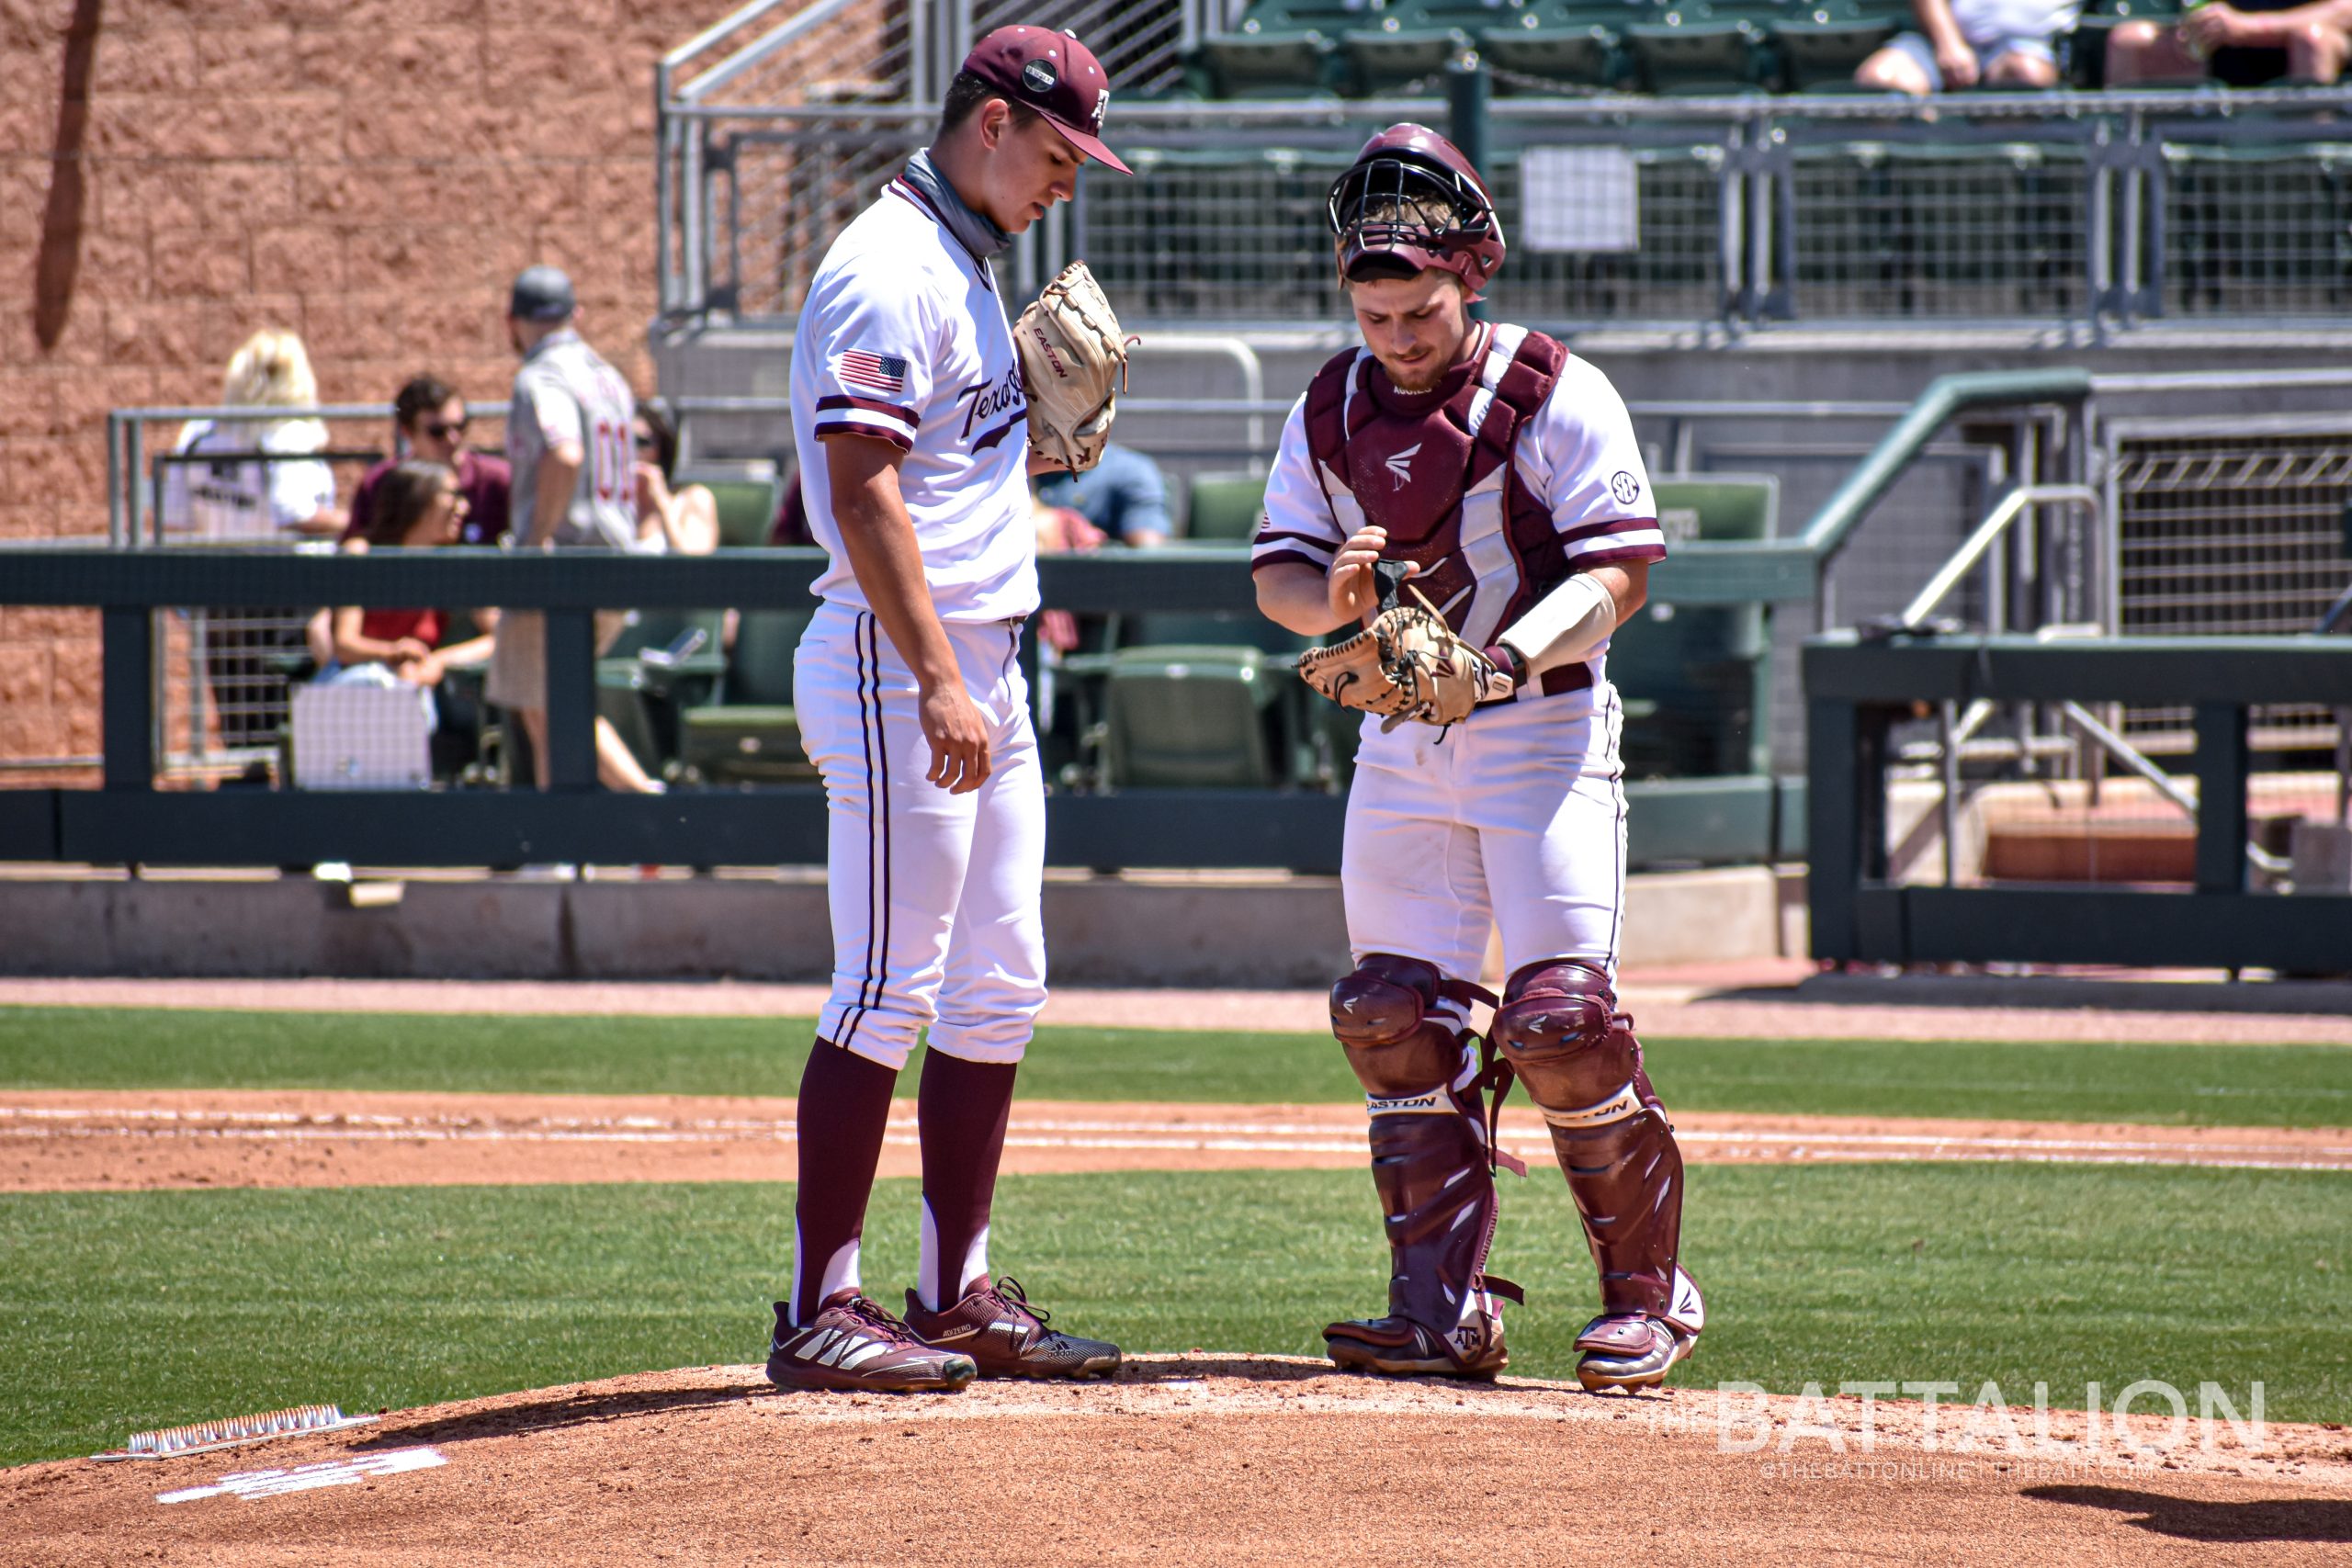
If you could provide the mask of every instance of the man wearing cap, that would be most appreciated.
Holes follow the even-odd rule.
[[[814,589],[822,601],[795,660],[796,705],[806,748],[828,787],[834,983],[798,1092],[798,1168],[790,1299],[777,1303],[767,1373],[783,1389],[955,1391],[977,1376],[1091,1378],[1117,1367],[1116,1347],[1053,1331],[1014,1280],[991,1277],[988,1244],[991,1201],[1016,1072],[1046,995],[1042,928],[1043,786],[1018,651],[1023,621],[1038,607],[1025,389],[992,257],[1073,189],[1086,162],[1127,171],[1099,138],[1111,92],[1096,56],[1069,33],[1012,26],[983,37],[949,86],[936,138],[837,239],[811,283],[795,341],[791,384],[802,493],[812,532],[832,558]],[[922,1166],[921,1261],[903,1321],[860,1289],[862,1225],[898,1077],[926,1026],[929,1045],[917,1090]]]
[[[1332,1029],[1366,1092],[1373,1175],[1392,1256],[1386,1311],[1323,1329],[1336,1364],[1392,1374],[1491,1377],[1507,1363],[1500,1302],[1518,1289],[1485,1271],[1497,1221],[1496,1164],[1525,1168],[1488,1141],[1492,1101],[1516,1078],[1543,1113],[1600,1276],[1600,1312],[1577,1337],[1578,1381],[1591,1392],[1654,1387],[1692,1349],[1705,1321],[1700,1292],[1679,1262],[1682,1158],[1613,988],[1624,913],[1625,801],[1618,747],[1623,711],[1604,671],[1611,633],[1645,602],[1649,567],[1666,554],[1654,499],[1627,409],[1603,373],[1539,332],[1478,321],[1470,310],[1505,262],[1503,226],[1478,170],[1434,130],[1401,123],[1373,138],[1329,192],[1339,281],[1363,340],[1319,370],[1284,425],[1251,558],[1260,608],[1291,631],[1318,637],[1385,612],[1384,564],[1460,643],[1447,657],[1477,673],[1480,704],[1444,722],[1365,721],[1347,810],[1340,878],[1354,966],[1330,992]],[[1478,987],[1490,927],[1498,928],[1508,978],[1498,999]],[[1473,1002],[1493,1006],[1488,1056],[1473,1033]]]
[[[553,265],[532,265],[516,276],[510,292],[507,326],[510,344],[521,356],[506,424],[506,449],[514,478],[516,544],[523,548],[632,549],[637,540],[633,397],[625,378],[583,341],[576,326],[579,311],[571,279]],[[514,610],[501,616],[485,690],[489,701],[516,714],[528,736],[537,780],[543,786],[548,779],[544,615],[537,611]],[[610,789],[659,794],[610,723],[596,720],[595,745],[599,779]],[[604,648],[619,633],[626,610],[597,613],[597,646]]]

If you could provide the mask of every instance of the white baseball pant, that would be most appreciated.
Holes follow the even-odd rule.
[[[894,1069],[902,1067],[926,1026],[931,1047],[967,1060],[1008,1064],[1023,1057],[1046,997],[1041,899],[1045,834],[1043,781],[1018,653],[1019,622],[944,623],[968,692],[988,726],[992,773],[978,790],[956,795],[927,780],[931,751],[919,726],[917,682],[870,612],[825,603],[798,646],[793,682],[804,748],[823,776],[829,801],[829,888],[834,945],[833,987],[817,1032],[839,1046]]]
[[[1614,981],[1623,921],[1626,840],[1619,743],[1623,710],[1612,687],[1511,704],[1445,730],[1408,722],[1384,736],[1375,718],[1366,722],[1347,809],[1341,871],[1346,918],[1353,954],[1389,953],[1428,960],[1450,976],[1473,980],[1480,975],[1490,929],[1499,928],[1506,975],[1548,958],[1573,958],[1599,964]]]

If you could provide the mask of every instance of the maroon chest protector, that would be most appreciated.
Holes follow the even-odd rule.
[[[1310,384],[1303,413],[1310,457],[1343,528],[1354,509],[1388,534],[1384,558],[1415,563],[1414,584],[1461,634],[1483,640],[1568,575],[1548,508],[1528,490],[1510,459],[1517,435],[1547,400],[1568,356],[1565,346],[1537,333],[1498,327],[1477,355],[1423,394],[1399,391],[1371,355],[1351,349],[1327,362]],[[1465,501],[1475,495],[1500,509],[1501,558],[1495,543],[1464,538]],[[1497,566],[1516,566],[1498,580]]]

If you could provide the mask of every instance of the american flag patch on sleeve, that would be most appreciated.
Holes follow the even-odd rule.
[[[835,372],[840,381],[845,385],[887,395],[899,395],[904,392],[909,362],[902,356],[878,355],[865,350],[851,349],[839,354],[835,361]]]

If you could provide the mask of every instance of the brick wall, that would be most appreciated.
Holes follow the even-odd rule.
[[[0,274],[10,301],[0,340],[0,539],[90,536],[106,529],[104,416],[112,406],[216,400],[221,367],[241,340],[261,326],[292,327],[305,337],[328,401],[386,400],[407,375],[431,367],[479,399],[502,398],[514,368],[500,322],[504,284],[528,261],[565,266],[581,290],[589,336],[645,390],[650,388],[643,330],[654,309],[652,67],[659,55],[732,7],[723,0],[0,0]],[[0,759],[96,752],[98,679],[94,614],[0,610]]]

